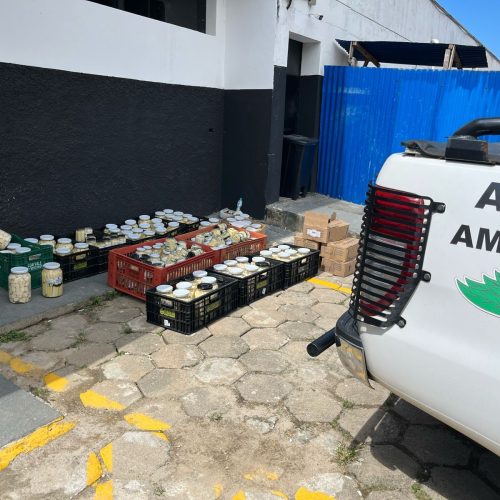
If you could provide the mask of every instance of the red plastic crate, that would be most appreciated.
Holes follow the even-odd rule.
[[[249,231],[252,239],[246,241],[231,245],[225,248],[218,250],[213,250],[216,255],[216,263],[220,263],[226,260],[233,259],[239,256],[245,256],[257,253],[266,248],[267,244],[267,237],[264,233],[252,232]],[[198,234],[209,231],[216,226],[208,226],[189,233],[179,235],[174,239],[189,241]]]
[[[164,268],[160,268],[146,264],[130,257],[129,254],[133,253],[137,248],[143,246],[144,242],[142,243],[110,250],[108,264],[108,285],[117,290],[143,300],[146,300],[146,291],[156,286],[189,274],[196,270],[206,269],[217,263],[216,254],[211,248],[205,245],[199,245],[204,249],[205,253]],[[158,243],[163,243],[167,237],[146,242],[149,246]],[[186,241],[189,249],[195,242]]]

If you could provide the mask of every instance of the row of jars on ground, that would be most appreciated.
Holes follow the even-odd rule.
[[[32,290],[31,283],[32,277],[28,268],[19,266],[11,268],[8,280],[8,295],[10,303],[19,304],[24,304],[30,302],[32,297]],[[60,264],[56,262],[44,263],[41,275],[42,285],[41,290],[42,296],[49,298],[54,298],[62,296],[63,292],[63,275]]]

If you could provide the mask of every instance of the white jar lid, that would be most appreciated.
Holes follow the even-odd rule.
[[[130,240],[139,240],[140,238],[140,236],[139,235],[135,233],[131,233],[129,237]]]
[[[261,263],[265,261],[265,258],[262,256],[257,256],[252,258],[252,262]]]
[[[283,251],[289,250],[291,246],[283,244],[282,245],[278,245],[278,248]]]
[[[132,228],[133,227],[127,224],[124,225],[121,225],[120,228],[122,231],[130,231]]]
[[[215,270],[220,271],[226,271],[228,266],[224,264],[215,264],[214,267]]]
[[[176,288],[179,289],[185,289],[187,290],[192,288],[192,283],[190,282],[181,282],[183,281],[176,283]]]
[[[141,220],[150,220],[150,216],[148,215],[140,215],[139,218]]]
[[[220,219],[218,218],[212,218],[214,217],[208,219],[208,221],[212,223],[216,223],[220,222]]]
[[[11,268],[10,272],[13,274],[24,274],[29,272],[29,270],[27,267],[17,266],[19,267],[15,267]]]
[[[173,221],[174,222],[169,222],[168,225],[170,227],[179,227],[179,222]]]
[[[34,238],[25,238],[23,239],[29,243],[36,244],[38,243],[38,239]]]
[[[158,217],[160,217],[164,215],[164,211],[155,211],[155,215]]]
[[[12,250],[14,250],[21,247],[22,245],[18,243],[10,243],[7,247],[7,249]]]
[[[57,241],[57,243],[62,244],[71,244],[72,242],[73,241],[69,238],[59,238]]]
[[[197,270],[193,272],[193,276],[196,278],[203,278],[207,276],[207,271],[201,270]]]
[[[249,258],[244,256],[239,256],[235,258],[238,263],[247,263],[249,262]]]
[[[146,245],[145,244],[142,248],[145,250],[143,251],[147,251],[152,250],[152,246]]]
[[[185,214],[181,211],[176,211],[172,213],[176,216],[182,216]]]
[[[159,243],[153,245],[153,249],[159,249],[163,248],[163,244]]]
[[[147,223],[141,223],[140,225],[139,223],[139,228],[143,229],[147,229],[151,226]]]
[[[60,264],[56,262],[48,262],[50,263],[45,263],[43,266],[44,269],[51,270],[55,270],[60,268]]]
[[[113,230],[111,229],[116,229],[118,226],[115,224],[113,224],[109,223],[108,225],[107,223],[105,227],[108,229]]]
[[[27,247],[18,247],[20,248],[16,248],[15,251],[18,254],[29,253],[31,250],[31,248]]]
[[[217,280],[217,278],[212,276],[205,276],[207,277],[202,277],[201,280],[202,283],[214,284]]]
[[[183,215],[185,218],[189,218],[193,217],[193,215],[188,213],[184,213]]]
[[[136,220],[130,219],[126,220],[125,219],[125,224],[131,226],[135,225],[136,224]]]
[[[189,294],[189,290],[183,289],[175,289],[173,292],[174,296],[178,298],[184,298],[188,296]]]
[[[134,228],[133,227],[132,232],[136,234],[141,234],[143,231],[143,229],[139,228]]]
[[[145,252],[146,250],[146,248],[144,247],[138,247],[137,249],[136,247],[136,252]]]
[[[170,293],[173,291],[173,287],[170,285],[160,285],[156,287],[156,291],[160,293]]]
[[[80,250],[87,249],[89,245],[87,243],[79,242],[77,243],[75,243],[74,247],[77,249],[82,249]]]
[[[111,234],[115,235],[120,233],[120,230],[117,228],[113,228],[115,229],[110,229]]]
[[[199,220],[199,218],[191,216],[190,218],[189,216],[189,221],[193,223],[198,222]]]
[[[158,253],[151,253],[150,256],[150,258],[155,259],[156,259],[160,258],[160,254]]]
[[[40,236],[40,240],[47,241],[49,241],[54,240],[54,236],[49,234],[45,234]]]
[[[151,221],[153,224],[162,223],[162,219],[160,218],[154,217],[156,218],[152,218]]]
[[[56,254],[59,255],[63,256],[68,255],[71,253],[71,250],[67,248],[59,248],[55,250]]]
[[[202,221],[200,224],[200,225],[205,227],[213,225],[210,222],[206,221]]]
[[[174,211],[171,209],[164,209],[164,214],[172,214]]]
[[[145,230],[144,233],[144,235],[149,236],[153,236],[155,235],[155,231],[149,230]]]
[[[183,217],[181,216],[174,215],[172,218],[174,221],[181,222],[183,219]]]

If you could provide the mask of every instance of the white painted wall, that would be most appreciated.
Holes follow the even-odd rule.
[[[316,5],[310,6],[307,0],[293,0],[290,9],[286,9],[289,0],[280,0],[279,18],[277,28],[274,63],[280,66],[287,66],[288,37],[316,44],[315,48],[304,45],[302,75],[322,74],[324,65],[347,65],[347,54],[333,41],[337,39],[429,42],[433,38],[437,38],[443,43],[453,43],[469,45],[480,45],[466,31],[453,21],[431,0],[316,0]],[[489,70],[500,70],[500,61],[488,53]],[[324,15],[321,21],[313,15]]]
[[[0,61],[4,62],[85,73],[167,83],[223,88],[224,82],[224,6],[225,0],[217,0],[216,19],[208,18],[209,27],[213,30],[215,22],[216,36],[210,35],[132,14],[84,0],[0,0]]]

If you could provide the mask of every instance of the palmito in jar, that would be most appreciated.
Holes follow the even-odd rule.
[[[9,301],[12,303],[28,303],[31,299],[31,276],[27,267],[13,267],[8,278],[9,296]]]
[[[42,276],[42,296],[49,298],[53,298],[62,296],[63,292],[63,274],[59,263],[54,262],[50,262],[43,265]]]
[[[6,248],[9,244],[11,240],[11,235],[8,233],[0,229],[0,250],[2,250]]]

